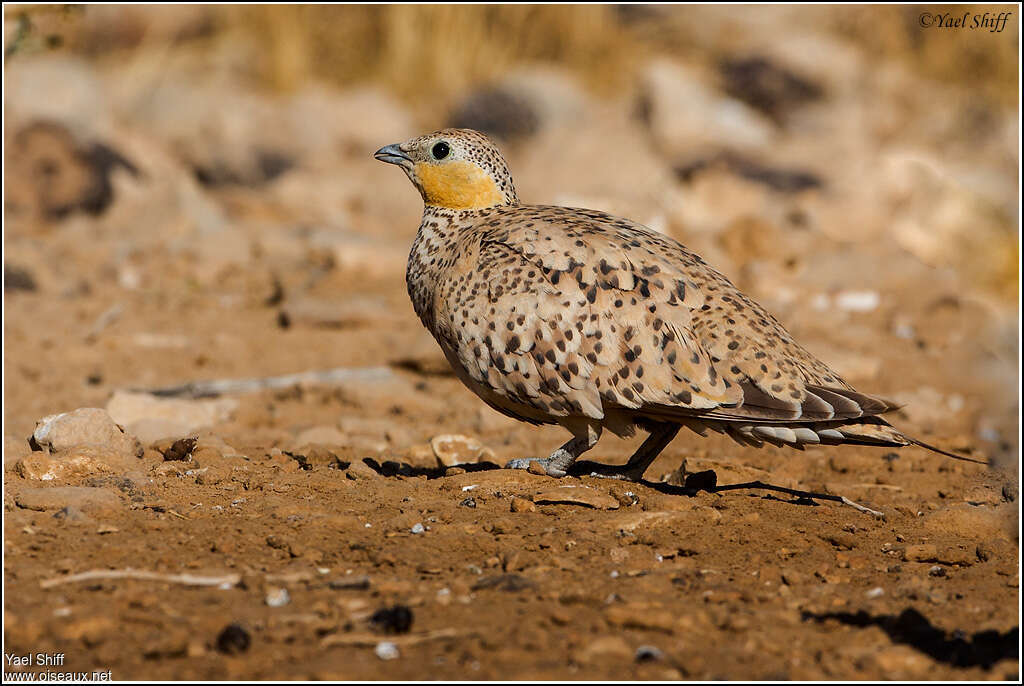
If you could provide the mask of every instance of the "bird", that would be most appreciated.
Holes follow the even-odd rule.
[[[918,446],[956,459],[977,461],[933,447],[896,429],[880,416],[898,408],[896,402],[858,391],[798,343],[774,316],[682,243],[638,223],[597,210],[520,203],[505,157],[491,139],[476,130],[448,128],[378,149],[374,159],[400,167],[421,195],[425,209],[406,264],[406,284],[416,314],[438,343],[458,379],[490,407],[507,416],[536,425],[558,424],[572,436],[546,458],[516,458],[504,466],[528,470],[535,461],[548,476],[564,477],[582,454],[595,446],[605,429],[623,438],[645,430],[647,437],[625,465],[594,465],[596,475],[637,481],[684,426],[700,435],[718,431],[745,445],[810,446],[844,444],[893,447]]]

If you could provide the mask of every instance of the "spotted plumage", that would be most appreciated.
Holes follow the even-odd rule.
[[[407,285],[417,315],[437,341],[459,378],[490,406],[511,417],[536,424],[563,424],[574,436],[543,463],[552,475],[562,475],[580,454],[594,445],[604,429],[626,437],[639,426],[652,434],[619,474],[637,479],[683,425],[703,435],[709,428],[751,445],[859,444],[897,446],[921,443],[901,433],[877,416],[895,408],[893,402],[858,392],[796,342],[773,316],[681,243],[631,221],[594,210],[520,204],[506,162],[488,137],[473,130],[447,129],[378,150],[376,158],[400,166],[420,192],[426,207],[408,260]],[[509,466],[526,467],[528,460],[514,460]]]

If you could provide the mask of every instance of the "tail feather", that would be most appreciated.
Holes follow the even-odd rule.
[[[866,417],[855,420],[847,421],[795,424],[791,427],[781,426],[777,424],[744,424],[736,422],[723,422],[720,426],[736,441],[745,445],[759,445],[764,442],[779,446],[795,447],[801,449],[806,445],[859,445],[881,447],[903,447],[914,445],[953,459],[980,464],[989,464],[989,462],[943,450],[900,432],[883,419],[876,417]]]
[[[917,446],[953,459],[980,464],[989,465],[990,461],[976,459],[969,457],[952,453],[936,447],[914,438],[908,436],[907,439],[913,444]]]

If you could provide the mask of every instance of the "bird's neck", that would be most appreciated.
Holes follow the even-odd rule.
[[[427,205],[424,210],[420,226],[411,249],[407,265],[407,288],[417,314],[430,330],[436,315],[434,303],[437,287],[445,270],[451,267],[458,255],[458,241],[460,230],[472,215],[480,214],[481,210],[455,210]]]

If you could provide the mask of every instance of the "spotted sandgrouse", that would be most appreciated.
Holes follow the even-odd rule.
[[[604,429],[625,437],[640,427],[651,434],[624,466],[604,469],[607,475],[637,480],[683,426],[704,435],[708,429],[724,433],[743,444],[763,445],[851,444],[900,447],[915,444],[955,457],[901,433],[878,416],[896,408],[892,401],[858,392],[801,346],[773,316],[682,244],[632,221],[594,210],[520,204],[505,160],[487,136],[468,129],[447,129],[378,149],[375,159],[400,166],[421,194],[426,208],[407,265],[407,287],[417,315],[435,338],[460,379],[486,403],[505,415],[534,424],[561,424],[573,437],[541,463],[549,475],[562,476],[581,454],[595,445]],[[506,466],[525,469],[532,459],[517,459]]]

